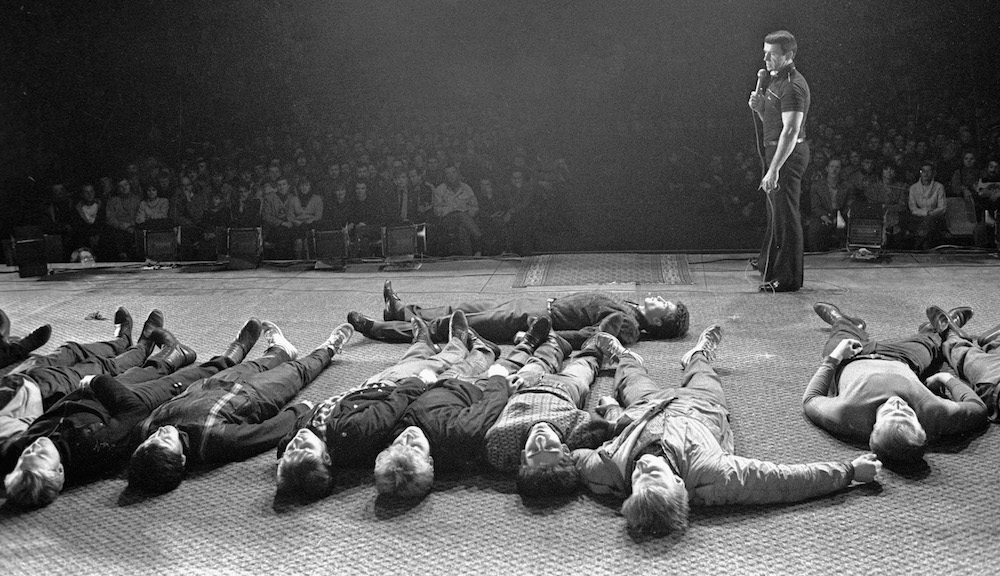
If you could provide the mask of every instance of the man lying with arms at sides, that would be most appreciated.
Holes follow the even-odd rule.
[[[297,349],[286,339],[278,326],[271,322],[252,319],[244,329],[253,335],[237,341],[236,357],[242,361],[262,331],[268,346],[261,357],[251,362],[237,362],[213,371],[189,386],[184,393],[154,410],[136,429],[141,442],[133,454],[128,467],[129,487],[152,493],[161,493],[177,488],[190,465],[240,461],[274,448],[282,438],[294,430],[297,421],[313,407],[307,402],[289,403],[324,371],[355,332],[349,324],[339,325],[323,343],[305,357],[299,358]]]
[[[583,292],[556,298],[520,298],[505,302],[472,302],[443,307],[423,308],[417,305],[404,305],[393,289],[390,281],[386,281],[383,290],[385,304],[382,323],[369,318],[358,312],[350,312],[347,320],[360,332],[369,338],[393,342],[409,342],[412,338],[408,321],[413,317],[419,317],[428,322],[434,341],[444,341],[448,334],[447,321],[454,310],[464,311],[470,327],[486,339],[495,342],[513,342],[518,332],[526,331],[532,318],[546,315],[550,317],[553,330],[572,345],[573,349],[579,349],[583,342],[597,331],[607,332],[615,336],[625,345],[635,344],[644,333],[646,338],[661,339],[683,337],[687,332],[689,321],[688,310],[684,304],[670,302],[659,296],[649,296],[639,304],[597,292]],[[619,331],[614,333],[599,325],[611,316],[619,317]]]
[[[549,374],[550,379],[572,380],[574,371],[585,371],[580,383],[589,391],[586,375],[594,371],[589,360],[568,364],[561,375],[554,376],[548,366],[561,364],[562,351],[545,315],[533,322],[525,337],[506,358],[500,359],[489,369],[487,377],[470,376],[440,379],[410,404],[395,426],[393,443],[378,455],[375,464],[375,483],[380,494],[404,498],[420,498],[431,489],[435,469],[447,471],[466,470],[487,460],[486,436],[507,406],[509,397],[538,384],[542,374]],[[521,453],[534,455],[540,450],[553,449],[559,460],[565,455],[561,439],[549,423],[536,427],[547,431],[529,434],[535,427],[526,421],[516,424],[533,441]],[[553,489],[546,486],[558,475],[545,473],[538,484],[518,482],[523,492],[539,485],[539,492],[562,492],[558,481]],[[594,356],[600,361],[604,354],[595,335],[585,346],[581,356]],[[598,445],[611,434],[608,426],[597,430],[598,440],[589,444]],[[514,424],[514,415],[507,413],[507,426]],[[575,468],[571,468],[572,486],[576,486]],[[605,334],[600,342],[611,342],[613,337]],[[549,394],[539,391],[542,397]],[[535,469],[552,469],[540,466]],[[538,398],[539,394],[527,394]]]
[[[440,379],[485,372],[500,351],[495,345],[484,341],[467,326],[463,313],[458,311],[451,320],[451,338],[440,352],[435,353],[426,324],[417,317],[413,321],[414,342],[401,360],[394,365],[371,377],[363,384],[343,393],[334,395],[299,417],[294,429],[278,443],[277,492],[280,497],[295,496],[318,498],[324,496],[332,486],[332,473],[335,468],[356,467],[371,467],[379,451],[389,444],[392,430],[411,402],[428,389],[428,385]]]
[[[197,367],[181,369],[195,360],[195,352],[177,341],[168,331],[157,327],[144,337],[161,345],[161,350],[150,356],[141,367],[132,367],[116,377],[107,375],[87,376],[91,381],[68,394],[38,417],[23,431],[4,444],[0,456],[5,477],[5,488],[10,501],[25,507],[47,506],[58,496],[66,481],[83,482],[112,471],[125,459],[131,447],[129,441],[133,428],[156,407],[181,391],[197,377]]]
[[[713,325],[702,333],[696,345],[682,357],[683,378],[680,388],[661,386],[650,378],[641,360],[631,352],[623,353],[615,377],[617,399],[609,397],[602,398],[598,407],[622,432],[596,450],[582,449],[572,453],[584,484],[595,494],[612,494],[625,498],[621,511],[629,527],[636,531],[660,534],[683,530],[687,526],[689,505],[764,504],[801,501],[843,489],[855,481],[867,483],[875,479],[881,465],[874,455],[863,455],[850,462],[820,462],[808,464],[786,465],[746,458],[734,454],[734,441],[725,396],[718,376],[710,364],[721,337],[721,327]]]
[[[922,459],[928,442],[944,436],[966,434],[985,427],[987,420],[987,410],[984,403],[968,385],[950,374],[940,373],[929,376],[924,385],[919,376],[935,365],[940,365],[942,333],[957,332],[973,314],[971,308],[956,308],[946,314],[940,308],[930,307],[927,312],[931,322],[922,324],[915,335],[893,342],[870,340],[863,320],[845,315],[834,305],[821,302],[814,305],[817,314],[833,327],[824,351],[825,358],[806,388],[803,398],[805,415],[818,426],[836,435],[867,442],[879,458],[887,462],[914,463]],[[935,391],[946,392],[950,397],[939,396]]]

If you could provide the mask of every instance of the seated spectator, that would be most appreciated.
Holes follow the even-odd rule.
[[[538,224],[539,206],[539,196],[533,184],[529,181],[525,170],[515,168],[510,174],[510,179],[505,192],[511,207],[510,212],[510,221],[515,228],[519,230],[519,234],[513,235],[511,249],[518,254],[527,255],[534,251],[537,238],[536,228]]]
[[[343,181],[339,181],[334,184],[333,195],[329,202],[324,201],[324,228],[331,230],[346,230],[349,232],[353,231],[354,217],[354,206],[347,194],[347,184]]]
[[[11,364],[25,360],[31,352],[45,344],[49,339],[51,332],[51,326],[47,324],[37,328],[27,335],[21,338],[10,336],[10,319],[0,308],[0,368],[4,368]]]
[[[434,217],[433,210],[433,200],[434,186],[424,180],[422,173],[415,167],[409,169],[407,173],[409,178],[410,188],[414,193],[417,199],[418,222],[427,222]]]
[[[482,232],[482,246],[484,254],[491,255],[496,255],[508,252],[513,242],[513,228],[511,220],[511,208],[508,198],[495,188],[490,178],[481,178],[479,184],[479,189],[475,192],[480,209],[477,221]]]
[[[237,192],[231,200],[229,208],[229,213],[232,227],[241,228],[253,228],[261,226],[261,200],[254,194],[253,189],[256,185],[252,186],[246,183],[240,183],[237,188]]]
[[[151,184],[146,187],[144,194],[144,198],[139,203],[135,218],[135,222],[136,228],[144,230],[161,230],[173,228],[174,224],[170,216],[170,201],[166,198],[159,197],[158,190],[156,185]]]
[[[96,198],[96,193],[93,185],[88,183],[81,188],[81,198],[76,202],[75,209],[77,218],[73,226],[74,236],[71,240],[73,249],[86,246],[96,253],[104,254],[102,243],[104,231],[104,226],[102,210],[104,204]]]
[[[896,165],[892,163],[886,163],[881,167],[879,178],[865,189],[865,201],[870,205],[880,206],[884,215],[884,223],[887,240],[890,245],[898,245],[904,242],[904,234],[903,223],[906,219],[908,211],[908,187],[897,179]]]
[[[170,215],[175,225],[190,228],[196,228],[201,219],[209,199],[204,193],[197,191],[190,177],[183,175],[180,179],[180,184],[170,201]]]
[[[443,234],[455,235],[458,246],[458,253],[462,255],[473,255],[474,247],[478,247],[482,234],[474,219],[479,211],[478,202],[470,186],[461,181],[457,166],[450,164],[445,168],[445,181],[435,189],[433,199],[433,210],[439,221],[439,228]]]
[[[973,198],[975,195],[975,186],[981,175],[981,170],[977,164],[975,151],[967,151],[963,154],[962,167],[954,171],[951,178],[951,184],[948,196],[964,198]]]
[[[201,259],[213,259],[225,249],[226,231],[231,225],[231,216],[229,208],[225,202],[221,191],[213,190],[210,195],[210,202],[198,224],[201,234],[197,249],[197,256]]]
[[[908,199],[909,215],[907,219],[907,229],[913,238],[913,249],[925,250],[935,246],[944,227],[946,206],[944,185],[934,180],[935,171],[933,163],[924,163],[920,170],[920,178],[917,182],[910,186]]]
[[[355,182],[355,193],[352,199],[351,217],[353,221],[348,225],[351,231],[352,257],[371,257],[379,255],[379,246],[381,239],[381,228],[385,225],[384,204],[370,193],[368,182],[363,180]]]
[[[296,259],[304,259],[305,255],[304,244],[306,233],[312,229],[321,228],[324,210],[324,203],[322,197],[312,189],[311,182],[305,178],[300,178],[296,185],[296,194],[292,197],[290,205],[290,218],[293,223],[293,232],[295,236],[294,247]]]
[[[810,216],[808,220],[808,243],[810,251],[823,252],[835,248],[842,248],[846,243],[846,222],[849,212],[849,185],[840,179],[841,161],[837,158],[831,158],[826,165],[826,178],[810,182]]]
[[[276,258],[289,259],[293,257],[293,250],[294,236],[292,229],[294,223],[292,219],[291,206],[292,198],[290,185],[287,178],[279,175],[276,181],[276,186],[265,186],[266,192],[263,201],[261,218],[263,225],[263,233],[266,251]]]
[[[108,200],[105,212],[105,218],[108,233],[107,252],[119,260],[127,260],[133,253],[135,238],[135,221],[140,201],[138,195],[133,193],[128,179],[123,178],[117,184],[117,194]]]

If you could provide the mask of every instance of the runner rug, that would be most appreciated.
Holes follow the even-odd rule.
[[[512,287],[631,283],[644,284],[692,284],[687,256],[674,254],[648,254],[608,253],[604,254],[548,254],[529,257],[523,260]]]

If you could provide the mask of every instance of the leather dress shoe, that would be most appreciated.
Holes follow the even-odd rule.
[[[954,308],[948,311],[947,314],[956,326],[960,328],[964,326],[973,316],[973,311],[971,307],[964,306]],[[934,331],[934,329],[929,321],[921,323],[918,327],[918,332]]]
[[[21,347],[26,353],[34,350],[47,343],[51,335],[52,328],[48,323],[34,330],[24,337],[17,341],[17,345]]]
[[[947,338],[950,332],[952,332],[961,338],[971,340],[971,338],[964,332],[961,329],[945,311],[939,307],[935,306],[927,308],[926,313],[931,325],[938,334],[943,338]]]
[[[131,315],[127,309],[123,307],[119,307],[116,312],[114,317],[115,329],[115,338],[125,338],[128,348],[133,345],[132,333],[133,325],[133,320]]]
[[[252,317],[248,321],[241,329],[236,339],[231,343],[222,356],[229,358],[236,364],[242,362],[259,338],[262,332],[262,324],[260,320]]]
[[[866,330],[867,326],[863,319],[849,316],[842,313],[838,307],[832,304],[823,302],[817,302],[813,308],[816,314],[828,324],[832,326],[840,320],[845,320],[856,327],[860,330]]]
[[[528,331],[524,334],[523,341],[533,349],[535,349],[545,341],[548,336],[551,329],[551,320],[547,315],[543,315],[536,318],[529,327]]]
[[[401,300],[392,288],[391,280],[386,280],[384,284],[383,291],[384,304],[383,317],[384,321],[391,321],[396,320],[401,321],[405,320],[405,309]]]
[[[145,346],[148,355],[151,351],[154,343],[152,339],[152,335],[155,329],[164,327],[164,317],[162,312],[158,309],[154,309],[150,313],[145,322],[139,337],[136,342],[136,346]]]
[[[374,321],[371,319],[356,311],[351,311],[347,317],[348,322],[357,331],[370,338],[371,331],[374,325]]]

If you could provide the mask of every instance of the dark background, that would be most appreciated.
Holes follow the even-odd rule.
[[[580,191],[573,204],[585,229],[588,215],[605,219],[610,205],[628,227],[628,213],[665,211],[681,217],[663,227],[685,230],[665,243],[631,247],[659,249],[713,244],[711,237],[691,238],[690,223],[711,221],[690,198],[658,193],[667,153],[680,150],[693,174],[713,155],[753,150],[753,123],[745,102],[761,63],[762,37],[772,29],[790,29],[799,41],[798,67],[812,85],[812,123],[860,110],[946,111],[974,117],[979,109],[996,109],[999,31],[996,2],[736,2],[505,2],[427,1],[353,2],[100,0],[96,1],[6,3],[1,162],[6,193],[31,194],[25,183],[78,182],[118,171],[140,153],[178,159],[193,140],[252,137],[266,125],[283,122],[319,126],[404,116],[473,118],[502,111],[518,118],[516,137],[567,158]],[[597,232],[593,248],[627,247],[654,234],[653,223]]]

